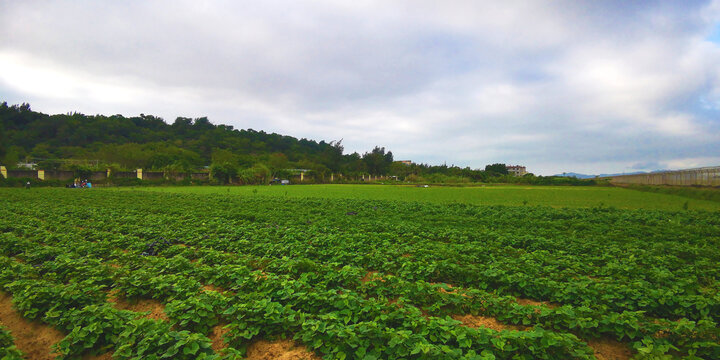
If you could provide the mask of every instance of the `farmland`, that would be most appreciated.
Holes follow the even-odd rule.
[[[575,186],[487,186],[447,187],[431,186],[427,188],[411,186],[361,185],[309,185],[307,186],[250,186],[232,187],[220,186],[184,187],[141,187],[136,190],[177,193],[206,194],[218,194],[234,196],[254,196],[259,195],[295,198],[313,198],[381,200],[427,202],[439,204],[458,203],[481,205],[544,206],[559,207],[612,207],[624,209],[681,210],[687,208],[697,210],[720,210],[720,202],[656,193],[643,193],[615,187]],[[128,188],[115,188],[123,192]]]
[[[292,353],[297,359],[602,359],[663,356],[720,359],[718,320],[720,316],[720,221],[717,203],[667,195],[608,188],[418,188],[351,186],[256,187],[104,189],[0,189],[0,286],[2,290],[0,354],[14,360],[19,352],[40,351],[19,346],[28,326],[47,340],[47,349],[64,358],[172,359],[272,359]],[[40,353],[27,358],[50,358]]]

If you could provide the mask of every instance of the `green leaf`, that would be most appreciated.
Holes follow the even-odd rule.
[[[192,355],[196,354],[199,349],[199,344],[196,342],[192,342],[188,344],[183,348],[183,353],[186,355]]]

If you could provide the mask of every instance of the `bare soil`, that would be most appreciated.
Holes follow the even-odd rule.
[[[231,295],[235,293],[234,292],[219,287],[211,284],[206,284],[208,285],[203,285],[202,290],[203,291],[207,292],[208,291],[214,291],[222,294],[226,294],[226,293]]]
[[[528,329],[524,326],[518,325],[511,325],[502,323],[493,317],[467,314],[468,315],[453,315],[452,318],[462,322],[464,326],[475,328],[482,327],[498,331],[505,330],[511,330],[522,331]]]
[[[82,360],[111,360],[112,358],[112,353],[110,352],[108,353],[107,353],[99,355],[87,355],[82,357]]]
[[[546,306],[552,309],[558,308],[561,306],[558,304],[545,301],[538,301],[530,299],[521,298],[517,298],[517,303],[524,306]]]
[[[463,291],[459,292],[457,288],[451,284],[447,283],[438,283],[432,282],[429,284],[438,285],[446,285],[444,286],[448,288],[448,290],[442,287],[438,288],[438,291],[442,293],[453,294],[458,294],[464,297],[471,297]]]
[[[211,347],[215,353],[219,353],[228,346],[224,341],[223,338],[226,333],[229,332],[229,329],[225,328],[226,324],[220,324],[213,327],[208,337],[211,341],[212,344]]]
[[[248,347],[246,359],[251,360],[320,360],[321,358],[303,346],[297,344],[291,340],[283,340],[271,341],[259,340]]]
[[[267,273],[261,270],[260,269],[260,273],[258,275],[256,272],[255,276],[255,280],[257,281],[267,279]]]
[[[594,350],[595,357],[599,360],[626,360],[631,358],[633,354],[629,346],[612,339],[594,339],[588,341],[588,346]]]
[[[145,299],[137,299],[129,300],[117,295],[118,294],[112,292],[108,294],[108,302],[113,303],[116,309],[133,311],[134,312],[150,312],[145,318],[163,321],[168,321],[169,319],[164,311],[164,305],[157,300]]]
[[[365,283],[370,281],[377,280],[384,282],[385,281],[380,274],[379,276],[377,271],[369,271],[364,277],[360,279],[361,283]]]
[[[15,341],[16,347],[24,353],[26,359],[41,360],[49,360],[54,359],[57,354],[53,352],[52,346],[62,340],[65,336],[63,333],[49,326],[23,318],[12,306],[12,297],[8,294],[0,292],[0,323],[10,331]]]

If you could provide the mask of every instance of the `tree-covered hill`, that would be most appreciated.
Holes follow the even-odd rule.
[[[29,104],[11,105],[3,101],[0,105],[0,164],[13,169],[19,162],[28,161],[45,170],[70,169],[92,166],[101,171],[108,167],[117,170],[132,170],[138,168],[176,173],[184,173],[207,168],[222,182],[236,180],[242,183],[262,183],[273,177],[284,177],[289,175],[288,169],[309,169],[317,182],[327,179],[331,173],[339,173],[348,178],[358,178],[362,175],[388,175],[413,182],[450,183],[477,182],[498,182],[544,184],[590,184],[594,182],[558,177],[536,177],[531,174],[518,178],[508,175],[504,164],[498,163],[486,166],[484,170],[455,166],[394,162],[393,153],[378,146],[365,153],[344,154],[341,141],[316,141],[249,129],[236,129],[227,125],[214,125],[205,117],[192,119],[178,116],[171,124],[158,117],[141,114],[135,117],[94,115],[75,113],[50,115],[32,111]]]
[[[201,168],[213,164],[227,163],[241,168],[262,164],[272,171],[288,168],[306,168],[321,172],[366,172],[376,174],[385,173],[392,162],[392,154],[379,147],[365,154],[343,154],[343,148],[340,141],[316,141],[249,129],[236,129],[227,125],[214,125],[205,117],[194,119],[179,117],[171,124],[158,117],[141,114],[135,117],[94,115],[86,115],[79,113],[49,115],[33,111],[28,104],[12,105],[3,102],[0,106],[0,162],[12,166],[19,161],[30,159],[37,162],[45,168],[61,167],[69,159],[83,159],[96,160],[100,163],[126,169],[143,168],[160,170],[169,167],[185,170]]]

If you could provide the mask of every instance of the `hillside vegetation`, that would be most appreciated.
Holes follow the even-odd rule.
[[[236,180],[246,183],[253,179],[265,179],[289,176],[288,169],[307,169],[317,182],[329,178],[331,173],[341,173],[347,178],[357,178],[363,175],[394,176],[403,181],[441,183],[496,182],[518,182],[532,184],[592,184],[594,180],[581,180],[557,177],[536,177],[531,174],[521,178],[516,178],[508,174],[504,164],[490,164],[481,169],[451,165],[405,164],[395,161],[393,153],[380,146],[363,153],[345,153],[341,140],[331,141],[318,141],[250,129],[237,129],[228,125],[214,125],[206,117],[194,118],[178,117],[171,124],[156,116],[142,114],[134,117],[119,115],[88,115],[77,113],[49,115],[33,111],[28,104],[10,105],[4,102],[0,104],[0,164],[12,169],[19,161],[32,161],[45,170],[65,169],[73,170],[93,168],[100,171],[110,168],[114,170],[132,170],[137,168],[178,173],[209,169],[225,182]]]

